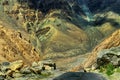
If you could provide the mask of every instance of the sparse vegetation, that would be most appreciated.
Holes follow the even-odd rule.
[[[109,76],[113,74],[115,69],[114,65],[110,63],[109,64],[102,66],[100,66],[100,72],[105,73]]]

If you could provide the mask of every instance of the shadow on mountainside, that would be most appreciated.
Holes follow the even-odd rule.
[[[87,26],[94,26],[101,25],[101,24],[106,22],[110,22],[111,24],[112,25],[116,27],[119,26],[119,23],[118,23],[111,19],[107,19],[106,17],[102,18],[100,16],[97,20],[96,18],[95,21],[91,22],[90,20],[90,22],[84,19],[82,16],[85,15],[80,4],[79,4],[77,0],[73,1],[75,0],[56,0],[58,1],[54,0],[48,0],[50,1],[46,0],[18,0],[21,4],[26,3],[27,3],[28,6],[33,9],[42,11],[45,14],[49,13],[51,9],[52,10],[56,9],[59,10],[64,10],[62,11],[66,13],[64,14],[66,14],[70,17],[67,17],[67,20],[80,27],[80,29],[82,25],[82,29],[83,28]],[[120,14],[120,9],[119,4],[120,6],[120,0],[103,0],[105,1],[99,0],[86,0],[84,1],[89,8],[91,12],[95,15],[97,13],[101,13],[108,12],[110,11],[115,13]],[[72,18],[72,19],[70,18],[71,16]],[[66,15],[65,16],[66,18]]]

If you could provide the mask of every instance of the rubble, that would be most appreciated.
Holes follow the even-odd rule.
[[[51,75],[51,71],[54,71],[56,68],[56,64],[52,62],[46,61],[33,62],[31,66],[26,66],[28,65],[24,66],[26,65],[23,66],[23,61],[21,60],[16,60],[18,61],[10,62],[4,62],[0,63],[0,80],[8,79],[12,78],[16,79],[14,78],[23,78],[23,76],[29,77],[27,76],[31,75],[36,74],[35,77],[37,76],[41,76],[45,77],[46,76],[50,76]]]

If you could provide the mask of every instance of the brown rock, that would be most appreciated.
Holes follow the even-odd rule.
[[[98,52],[104,49],[110,49],[112,47],[116,47],[120,45],[120,30],[115,31],[111,36],[110,36],[104,40],[98,45],[94,48],[91,54],[88,58],[89,59],[85,61],[84,66],[84,67],[88,67],[92,65],[92,64],[96,62],[96,57],[97,59]]]
[[[115,47],[120,46],[120,29],[114,32],[114,33],[104,40],[94,48],[90,55],[89,54],[87,61],[86,59],[83,65],[81,65],[81,64],[73,68],[71,71],[79,71],[80,69],[89,67],[95,63],[97,59],[98,53],[100,51],[104,49],[110,49],[111,47]]]
[[[18,26],[20,25],[15,25],[19,27],[17,28],[14,27],[16,26],[9,23],[6,23],[1,20],[0,21],[0,62],[10,61],[23,60],[24,63],[26,64],[30,64],[35,61],[39,61],[40,59],[40,54],[35,48],[29,41],[30,41],[29,35],[23,30],[21,30],[23,29]]]
[[[13,71],[17,70],[23,67],[23,61],[21,60],[17,60],[19,61],[15,61],[10,64],[10,69]]]

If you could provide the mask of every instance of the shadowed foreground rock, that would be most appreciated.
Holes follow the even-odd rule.
[[[69,73],[65,73],[58,77],[52,80],[106,80],[104,77],[98,74],[92,73],[78,72],[67,72]]]

